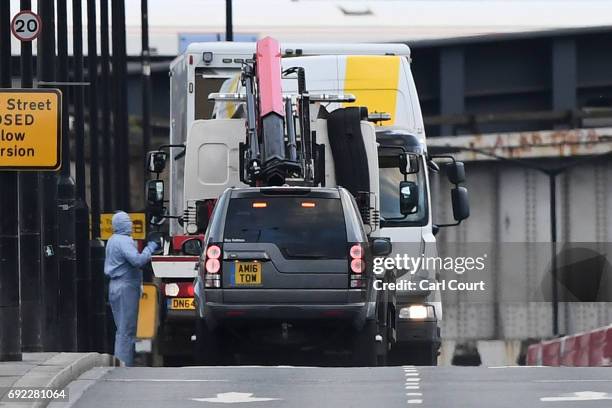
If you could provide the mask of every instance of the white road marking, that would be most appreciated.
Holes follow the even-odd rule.
[[[100,381],[113,382],[226,382],[229,380],[221,379],[158,379],[136,378],[129,378],[125,379],[117,378],[105,378]]]
[[[217,394],[217,396],[213,398],[191,398],[191,400],[201,402],[224,403],[236,403],[255,402],[259,402],[281,400],[278,398],[269,398],[253,397],[252,393],[229,392]]]
[[[403,366],[404,373],[406,382],[405,387],[406,390],[419,390],[420,388],[419,382],[420,382],[419,374],[416,368],[412,365],[408,366]],[[417,398],[412,398],[407,400],[407,404],[422,404],[423,399]],[[423,397],[423,392],[406,392],[406,397]]]
[[[533,380],[533,382],[540,383],[554,383],[573,382],[612,382],[612,380],[610,379],[565,379],[563,380]]]
[[[610,394],[603,392],[584,391],[582,392],[576,392],[569,394],[563,394],[559,396],[555,397],[544,397],[540,398],[540,401],[545,402],[552,402],[575,401],[587,401],[608,400],[612,400],[612,396]]]
[[[535,365],[533,366],[491,366],[487,368],[493,369],[497,369],[516,368],[551,368],[547,366]]]

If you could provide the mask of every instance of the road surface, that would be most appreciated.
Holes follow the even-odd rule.
[[[268,367],[237,367],[128,368],[97,368],[86,373],[70,385],[70,406],[79,408],[92,407],[124,407],[143,408],[166,407],[195,408],[232,406],[247,407],[363,407],[388,408],[414,406],[442,408],[451,407],[517,407],[521,408],[542,407],[570,407],[575,408],[612,407],[612,368],[496,367],[390,367],[368,368]],[[53,403],[51,407],[55,408],[67,405]]]

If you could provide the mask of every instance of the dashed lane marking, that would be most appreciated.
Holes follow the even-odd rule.
[[[420,382],[419,374],[417,370],[414,366],[403,366],[404,373],[406,382],[405,385],[405,390],[419,390],[420,388],[419,382]],[[422,400],[423,392],[406,392],[406,396],[410,398],[407,399],[407,404],[411,405],[416,404],[423,404],[423,398]],[[412,397],[422,397],[420,398],[411,398]]]

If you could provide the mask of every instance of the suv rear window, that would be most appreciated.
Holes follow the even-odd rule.
[[[330,198],[311,198],[307,197],[272,197],[250,198],[234,198],[229,203],[224,233],[224,242],[243,243],[268,243],[275,244],[286,258],[339,259],[346,259],[347,253],[346,230],[341,200]]]

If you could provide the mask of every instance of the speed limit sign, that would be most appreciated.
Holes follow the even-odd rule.
[[[37,38],[41,29],[41,21],[38,15],[32,11],[24,10],[15,15],[12,21],[11,29],[14,36],[21,41],[31,41]]]

